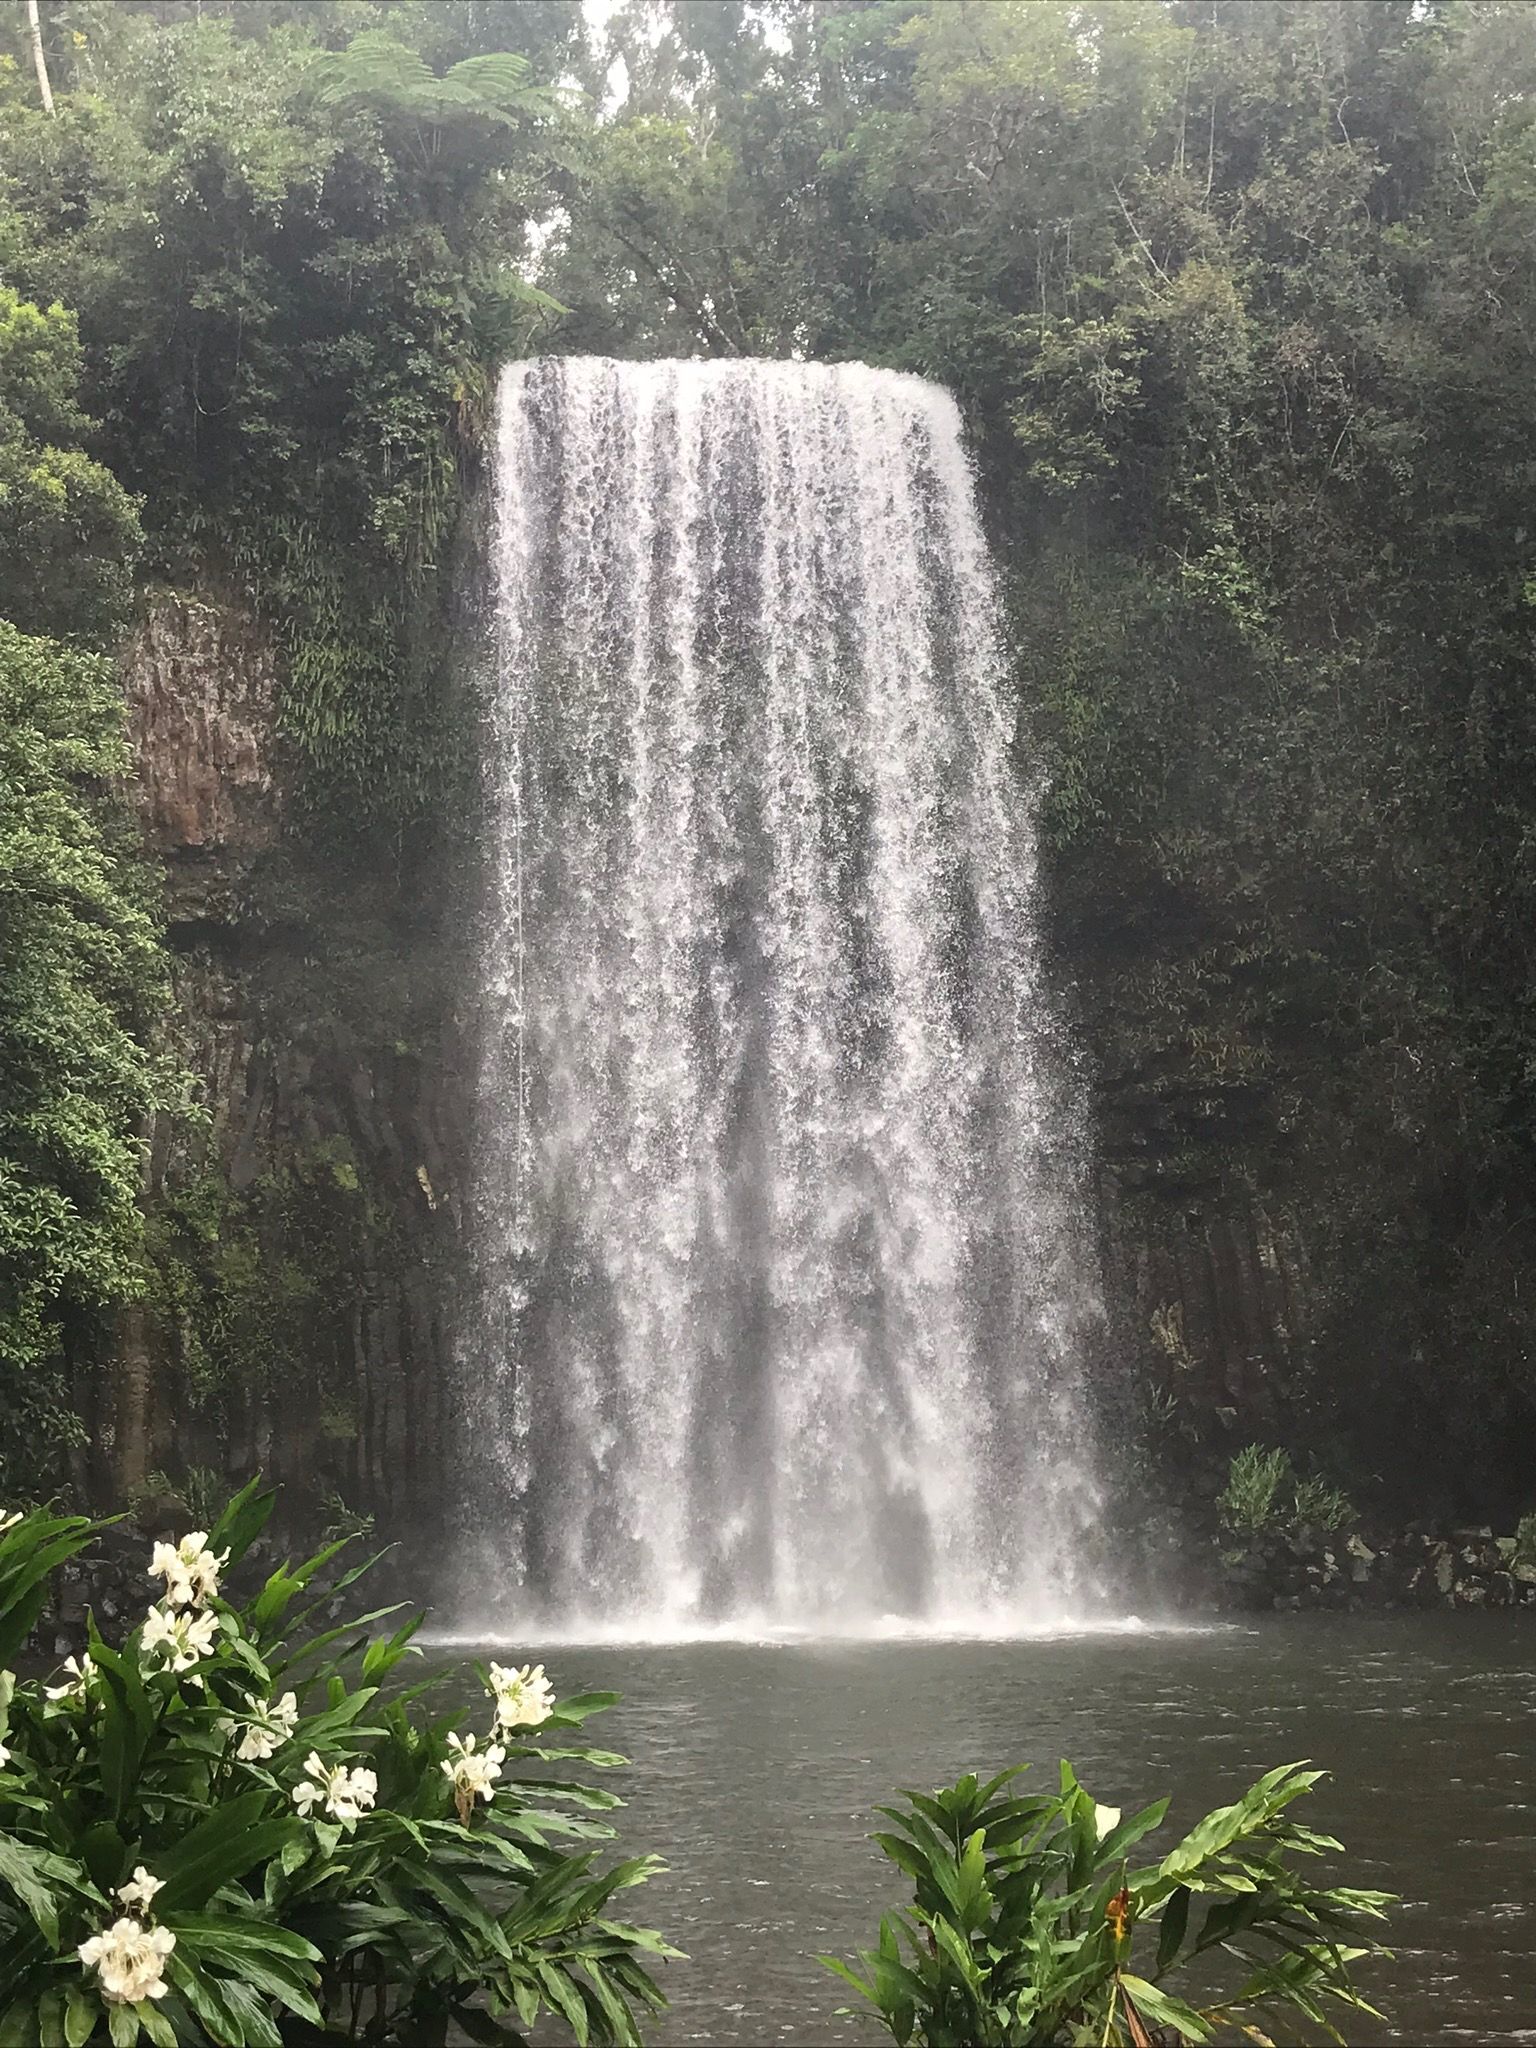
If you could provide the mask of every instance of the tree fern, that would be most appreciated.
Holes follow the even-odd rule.
[[[382,114],[435,126],[467,116],[506,124],[554,111],[556,98],[548,89],[530,84],[528,60],[515,52],[478,55],[454,65],[442,78],[436,75],[418,53],[381,30],[369,30],[357,35],[344,51],[322,53],[308,69],[305,85],[319,106],[338,109],[367,103]]]

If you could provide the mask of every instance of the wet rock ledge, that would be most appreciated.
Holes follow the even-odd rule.
[[[1439,1533],[1416,1528],[1387,1532],[1297,1530],[1242,1537],[1227,1533],[1215,1540],[1214,1589],[1222,1606],[1244,1612],[1304,1610],[1536,1608],[1536,1562],[1518,1554],[1517,1539],[1486,1526]]]

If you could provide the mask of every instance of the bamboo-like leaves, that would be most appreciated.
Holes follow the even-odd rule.
[[[1269,1771],[1242,1798],[1209,1814],[1154,1866],[1128,1871],[1127,1853],[1164,1823],[1168,1801],[1156,1800],[1125,1821],[1105,1813],[1063,1762],[1055,1797],[999,1798],[1013,1772],[982,1786],[974,1775],[936,1793],[905,1792],[906,1806],[879,1809],[895,1826],[873,1838],[914,1888],[911,1908],[882,1920],[879,1947],[858,1957],[860,1967],[822,1958],[881,2017],[895,2041],[1011,2048],[1090,2040],[1107,2048],[1144,2048],[1156,2038],[1203,2043],[1223,2024],[1249,2029],[1250,2016],[1283,2010],[1336,2041],[1327,2005],[1372,2013],[1349,1977],[1351,1964],[1385,1952],[1360,1931],[1389,1901],[1379,1892],[1309,1886],[1286,1859],[1336,1851],[1332,1838],[1295,1825],[1285,1810],[1323,1775],[1298,1763]],[[1247,1975],[1236,1991],[1218,1995],[1215,1976],[1200,1976],[1195,1998],[1168,1989],[1165,1977],[1226,1951],[1242,1960]],[[1193,1933],[1192,1903],[1198,1893],[1213,1895]],[[1139,1948],[1150,1956],[1139,1969],[1132,1960]]]

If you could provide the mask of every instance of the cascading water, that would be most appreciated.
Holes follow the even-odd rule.
[[[952,399],[921,379],[857,365],[566,359],[511,365],[500,382],[492,539],[491,849],[475,1231],[479,1303],[465,1342],[466,1622],[589,1634],[725,1626],[998,1628],[1048,1619],[1091,1596],[1073,1559],[1092,1498],[1080,1358],[1096,1295],[1076,1224],[1079,1136],[1035,952],[1032,796],[1013,756],[993,581]]]

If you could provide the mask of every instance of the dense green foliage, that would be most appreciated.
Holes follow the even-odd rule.
[[[895,1828],[874,1838],[915,1889],[912,1907],[882,1920],[879,1949],[861,1956],[859,1970],[825,1958],[875,2009],[896,2041],[931,2048],[1063,2048],[1066,2043],[1142,2048],[1155,2039],[1197,2043],[1234,2029],[1259,2042],[1309,2022],[1336,2043],[1338,2012],[1379,2017],[1351,1982],[1350,1965],[1383,1952],[1368,1928],[1390,1902],[1387,1894],[1311,1883],[1293,1860],[1339,1850],[1336,1840],[1293,1822],[1285,1809],[1323,1775],[1294,1764],[1272,1769],[1238,1800],[1209,1814],[1155,1864],[1132,1868],[1129,1853],[1165,1819],[1169,1801],[1162,1798],[1129,1819],[1095,1803],[1063,1762],[1058,1794],[1017,1797],[1010,1789],[1022,1766],[982,1783],[973,1775],[931,1796],[907,1791],[903,1808],[881,1808]]]
[[[540,306],[516,268],[526,217],[546,201],[544,141],[557,101],[533,79],[519,33],[551,57],[570,9],[349,4],[308,7],[136,8],[77,3],[52,15],[57,117],[45,117],[24,63],[0,75],[0,261],[22,288],[61,297],[79,318],[105,450],[118,477],[143,495],[152,569],[173,579],[190,575],[248,591],[277,626],[291,661],[282,720],[304,752],[312,812],[352,836],[360,819],[401,829],[438,795],[449,741],[431,722],[428,685],[448,590],[462,457],[480,413],[486,365],[518,345]],[[449,54],[456,24],[469,51],[437,77],[403,33]],[[511,47],[483,46],[491,28],[510,34]]]
[[[120,697],[106,661],[0,623],[0,1002],[0,1397],[7,1425],[0,1435],[0,1477],[8,1492],[30,1490],[51,1476],[57,1455],[78,1435],[66,1352],[78,1363],[98,1351],[102,1312],[138,1290],[140,1121],[153,1106],[174,1100],[174,1079],[148,1049],[154,1019],[165,998],[164,968],[142,871],[122,836],[105,784],[123,768]]]
[[[1113,1226],[1136,1278],[1147,1429],[1214,1470],[1255,1434],[1307,1456],[1325,1442],[1353,1497],[1480,1519],[1529,1507],[1524,1447],[1536,1418],[1527,1308],[1536,1279],[1536,744],[1528,445],[1536,431],[1531,246],[1536,227],[1536,35],[1526,0],[740,0],[626,6],[609,23],[615,74],[566,0],[41,0],[56,114],[42,111],[18,4],[6,0],[0,39],[0,616],[105,648],[143,522],[145,570],[252,603],[287,657],[280,720],[298,765],[291,821],[318,873],[387,875],[409,905],[434,844],[474,799],[473,732],[444,682],[463,539],[495,361],[525,348],[860,357],[924,372],[955,388],[973,432],[1016,631],[1022,750],[1043,767],[1055,945],[1093,1055]],[[155,1310],[207,1381],[238,1372],[260,1267],[283,1275],[277,1314],[300,1349],[331,1277],[283,1249],[314,1169],[296,1158],[248,1193],[190,1185],[159,1233]]]
[[[128,595],[129,573],[140,535],[134,505],[109,471],[86,455],[81,444],[88,425],[78,403],[80,352],[75,316],[56,301],[43,308],[0,283],[0,583],[0,615],[24,632],[98,638],[119,622]]]
[[[109,789],[125,768],[121,700],[109,664],[89,650],[123,621],[140,534],[135,504],[110,472],[86,452],[91,425],[80,405],[81,353],[74,314],[55,301],[33,304],[0,278],[0,962],[0,1405],[0,1475],[10,1490],[49,1478],[82,1429],[69,1386],[70,1367],[100,1353],[101,1315],[138,1288],[139,1121],[167,1096],[168,1079],[146,1047],[167,990],[149,892]]]
[[[126,619],[132,574],[231,593],[256,608],[288,658],[279,718],[300,766],[295,813],[325,866],[408,875],[411,837],[455,808],[471,756],[468,735],[444,716],[441,677],[465,462],[479,428],[488,365],[517,347],[544,305],[515,267],[526,215],[547,203],[545,134],[559,111],[547,85],[578,18],[569,0],[179,6],[77,0],[41,10],[56,112],[41,108],[17,5],[0,22],[0,422],[0,619],[108,653]],[[0,1143],[7,1191],[0,1205],[0,1358],[7,1373],[3,1446],[44,1487],[61,1473],[50,1449],[81,1434],[62,1368],[92,1357],[104,1310],[143,1294],[161,1347],[175,1350],[187,1393],[217,1418],[233,1386],[300,1369],[316,1335],[308,1310],[345,1292],[323,1254],[348,1224],[329,1212],[355,1194],[325,1155],[276,1169],[236,1196],[217,1159],[174,1192],[141,1244],[139,1139],[147,1112],[170,1097],[147,1050],[169,989],[151,920],[153,898],[104,783],[121,774],[120,709],[105,663],[11,634],[0,647],[6,773],[0,786],[0,903],[7,967],[0,1003]]]
[[[605,1769],[624,1760],[581,1744],[580,1725],[614,1695],[553,1700],[539,1674],[490,1668],[490,1735],[461,1737],[464,1709],[426,1714],[421,1702],[453,1675],[400,1687],[416,1623],[370,1637],[371,1616],[319,1630],[333,1549],[274,1571],[240,1604],[224,1596],[222,1572],[239,1570],[273,1503],[252,1481],[207,1534],[156,1547],[150,1575],[164,1578],[163,1596],[117,1648],[96,1636],[53,1686],[0,1671],[0,2036],[14,2043],[211,2048],[274,2048],[298,2039],[419,2048],[453,2038],[514,2045],[541,2011],[592,2043],[639,2043],[638,2017],[662,2005],[647,1960],[671,1953],[657,1937],[610,1918],[612,1898],[656,1867],[643,1857],[596,1868],[617,1797],[564,1775],[569,1764]],[[0,1662],[16,1655],[52,1575],[96,1533],[87,1521],[35,1513],[0,1532]]]

